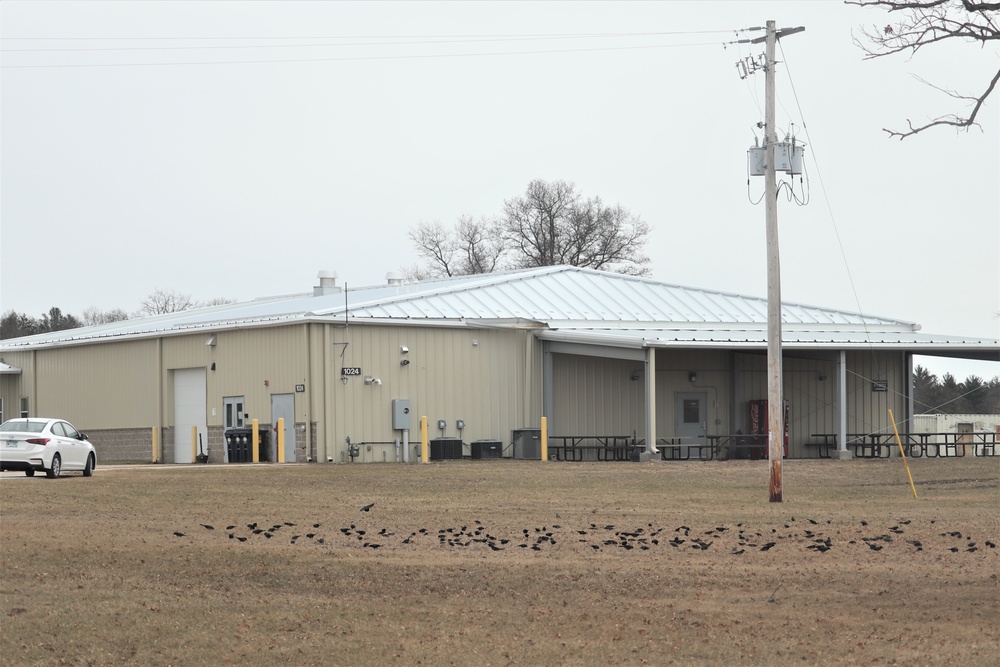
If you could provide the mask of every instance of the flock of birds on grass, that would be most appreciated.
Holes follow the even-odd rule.
[[[377,550],[389,543],[389,538],[398,537],[397,543],[404,545],[435,540],[441,547],[464,548],[482,547],[494,551],[513,550],[542,551],[561,542],[574,541],[594,551],[608,550],[645,551],[658,548],[687,549],[699,551],[730,549],[729,553],[738,556],[754,550],[765,552],[785,544],[796,545],[820,554],[843,545],[863,545],[875,553],[892,544],[904,544],[913,552],[925,551],[924,541],[905,537],[912,520],[900,520],[880,534],[836,541],[824,532],[823,524],[811,518],[799,523],[792,516],[781,529],[771,528],[769,533],[754,531],[739,522],[734,527],[716,526],[702,532],[684,524],[671,529],[651,524],[627,530],[608,524],[591,523],[583,528],[569,529],[557,524],[522,529],[519,534],[503,536],[494,535],[477,519],[470,524],[433,530],[421,528],[403,537],[384,527],[377,530],[351,523],[331,533],[323,531],[322,523],[313,523],[304,529],[294,522],[283,522],[267,526],[254,522],[243,525],[226,525],[223,532],[228,539],[241,543],[265,541],[280,537],[294,544],[302,542],[323,545],[341,544]],[[960,531],[932,531],[935,546],[952,553],[977,551],[981,548],[996,549],[996,543],[988,539],[981,543]],[[860,520],[858,532],[874,532],[867,521]],[[371,512],[375,502],[360,507],[361,512]],[[217,531],[216,527],[209,524],[199,524],[205,531]],[[178,530],[172,534],[181,539],[190,535]]]

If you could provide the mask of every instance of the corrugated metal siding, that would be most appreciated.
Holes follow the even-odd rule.
[[[892,433],[892,423],[889,419],[888,410],[892,409],[897,422],[904,423],[906,418],[906,389],[905,366],[901,361],[900,353],[870,352],[856,352],[847,354],[848,418],[847,429],[849,433]],[[875,381],[885,381],[889,387],[887,392],[874,392],[871,385]]]
[[[496,439],[508,444],[511,429],[539,423],[541,409],[537,359],[527,362],[525,355],[537,356],[528,331],[481,329],[435,329],[423,327],[361,326],[331,328],[332,366],[326,370],[331,376],[332,423],[325,439],[327,455],[339,460],[346,448],[344,437],[350,437],[353,442],[389,442],[402,435],[392,430],[391,403],[392,399],[409,399],[411,403],[411,442],[419,441],[419,417],[426,416],[429,422],[429,437],[459,437],[467,443],[480,439]],[[362,448],[361,461],[381,461],[387,449],[383,447]],[[362,368],[362,376],[340,381],[343,366]],[[365,375],[380,378],[382,385],[364,385]],[[438,419],[446,420],[444,431],[437,428]],[[460,433],[455,423],[460,419],[466,423]],[[348,343],[342,359],[339,354],[344,342]],[[401,355],[400,347],[405,345],[410,351]],[[394,460],[393,448],[387,455],[387,460]],[[406,367],[399,364],[404,358],[411,362]]]
[[[867,351],[847,353],[847,385],[848,433],[891,432],[892,426],[888,418],[889,408],[901,424],[905,421],[906,407],[905,367],[900,353]],[[789,433],[790,455],[794,457],[816,457],[816,450],[805,446],[807,442],[815,441],[814,434],[832,434],[837,432],[838,374],[836,361],[790,357],[783,358],[783,386],[786,399],[789,403]],[[748,401],[767,398],[766,354],[736,354],[735,371],[737,413],[735,423],[744,433],[749,432]],[[888,382],[888,392],[872,392],[872,383],[875,379]]]
[[[555,413],[549,431],[554,435],[634,435],[642,440],[646,437],[645,410],[645,371],[643,362],[606,359],[588,356],[556,354],[553,360]],[[692,392],[705,393],[707,399],[706,414],[709,434],[726,433],[729,418],[728,355],[723,352],[693,350],[673,351],[657,350],[656,399],[657,437],[672,437],[675,430],[675,397],[677,393]],[[689,381],[689,372],[697,372],[697,382],[693,384]],[[630,380],[633,373],[638,373],[638,380]]]
[[[644,368],[641,362],[562,354],[553,355],[554,413],[548,424],[550,434],[560,436],[611,435],[632,435],[634,430],[644,434],[644,406],[645,376],[642,372],[637,380],[630,379],[633,372]]]
[[[35,375],[39,390],[37,402],[31,409],[33,415],[66,418],[82,430],[143,427],[156,424],[158,400],[156,341],[133,341],[112,345],[93,345],[82,347],[55,348],[37,351]]]
[[[164,425],[173,425],[172,391],[169,370],[189,368],[206,368],[208,426],[223,426],[222,398],[226,396],[244,396],[246,409],[252,419],[257,418],[262,425],[270,425],[271,415],[270,395],[291,393],[296,395],[295,408],[296,421],[303,421],[308,406],[295,391],[295,384],[305,384],[308,370],[306,340],[303,335],[304,325],[293,326],[247,329],[215,333],[215,346],[206,345],[208,335],[201,333],[188,336],[164,338],[163,343],[163,372],[165,402]],[[213,362],[217,365],[214,372],[210,370]]]

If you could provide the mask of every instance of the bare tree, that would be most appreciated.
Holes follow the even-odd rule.
[[[972,0],[936,0],[914,1],[862,0],[846,0],[846,4],[885,9],[899,19],[882,26],[863,27],[861,31],[862,39],[855,38],[855,43],[865,52],[865,60],[898,54],[915,54],[925,46],[945,42],[967,42],[981,47],[1000,39],[1000,27],[997,22],[997,13],[1000,8],[1000,2],[979,2]],[[1000,80],[1000,67],[980,94],[964,94],[921,81],[966,104],[968,111],[939,117],[921,125],[909,120],[906,131],[883,128],[891,137],[902,139],[936,126],[950,126],[967,129],[977,124],[977,117],[987,98],[992,94]]]
[[[81,320],[84,326],[88,326],[104,324],[127,320],[133,316],[118,307],[107,311],[102,311],[95,306],[91,306],[83,311]]]
[[[498,269],[505,250],[496,222],[485,218],[475,219],[470,216],[461,216],[453,230],[448,230],[439,222],[428,223],[422,222],[409,232],[409,236],[427,263],[427,267],[412,267],[404,271],[409,279],[488,273]]]
[[[182,294],[174,291],[157,288],[149,295],[142,300],[139,315],[156,315],[183,311],[196,307],[196,303],[189,294]]]
[[[486,273],[513,268],[527,268],[565,264],[607,270],[634,275],[646,275],[648,259],[642,252],[650,230],[646,223],[621,206],[606,206],[599,197],[584,199],[577,193],[574,185],[561,181],[549,182],[537,180],[530,182],[524,195],[505,201],[502,215],[495,218],[462,216],[452,231],[438,222],[418,224],[409,235],[426,264],[403,270],[409,279]]]
[[[564,264],[606,270],[633,275],[649,274],[648,259],[642,252],[650,231],[649,224],[619,205],[608,207],[597,197],[584,199],[577,193],[574,185],[562,181],[548,182],[536,180],[529,183],[525,195],[505,201],[504,217],[500,223],[505,239],[519,251],[516,261],[519,267],[547,266]]]

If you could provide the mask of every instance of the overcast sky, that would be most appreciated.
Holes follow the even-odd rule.
[[[765,216],[761,176],[748,181],[746,151],[763,132],[764,72],[740,80],[736,61],[763,52],[763,45],[725,44],[764,33],[737,31],[775,20],[780,27],[806,27],[780,41],[777,98],[779,136],[792,131],[806,146],[805,207],[782,199],[779,211],[783,300],[899,318],[921,324],[924,332],[996,339],[1000,330],[1000,102],[995,94],[981,113],[981,127],[964,132],[941,128],[899,142],[882,130],[968,109],[963,104],[915,78],[969,95],[982,92],[1000,62],[998,48],[931,46],[916,56],[866,61],[852,39],[862,25],[886,25],[888,14],[832,1],[768,2],[26,2],[0,2],[0,308],[38,316],[53,306],[77,315],[89,308],[134,310],[157,287],[195,297],[243,299],[311,290],[318,270],[335,270],[349,286],[368,286],[417,261],[406,232],[417,223],[495,214],[535,178],[574,182],[581,193],[623,205],[654,227],[647,249],[654,279],[677,284],[766,297]],[[934,373],[1000,375],[1000,363],[972,365],[922,358]]]

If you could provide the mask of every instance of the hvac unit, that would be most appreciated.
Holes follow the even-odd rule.
[[[441,437],[430,440],[430,450],[429,455],[430,460],[449,460],[456,459],[461,460],[463,456],[463,444],[460,438],[448,437]]]
[[[497,440],[492,440],[484,439],[471,442],[471,459],[498,459],[502,457],[502,443]]]
[[[541,428],[524,428],[512,430],[513,456],[516,459],[526,459],[539,460],[541,456]]]

